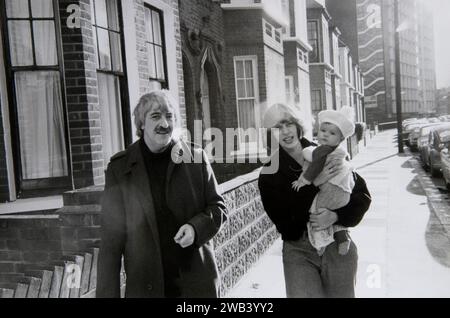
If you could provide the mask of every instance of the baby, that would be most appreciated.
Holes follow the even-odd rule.
[[[344,140],[354,134],[355,126],[353,120],[353,108],[346,106],[338,111],[328,110],[320,112],[318,116],[320,128],[318,134],[319,147],[308,147],[303,150],[303,155],[305,160],[304,171],[297,181],[293,182],[293,188],[298,191],[302,186],[309,185],[314,181],[319,186],[320,190],[313,203],[311,209],[311,213],[317,214],[324,208],[331,210],[337,209],[347,205],[350,199],[350,195],[354,186],[353,170],[348,161],[348,153],[339,146]],[[318,251],[319,255],[322,255],[328,245],[335,241],[338,246],[338,251],[340,255],[344,255],[348,253],[350,245],[350,239],[348,231],[345,227],[334,225],[324,230],[314,230],[309,221],[307,225],[309,239],[311,243]],[[342,160],[343,164],[343,168],[338,175],[326,181],[322,171],[325,165],[329,162],[335,160]]]

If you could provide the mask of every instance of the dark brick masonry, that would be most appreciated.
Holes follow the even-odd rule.
[[[100,236],[100,201],[103,187],[92,187],[64,194],[64,208],[54,211],[42,211],[37,214],[0,216],[0,298],[4,297],[31,298],[37,297],[48,298],[95,297],[97,259]],[[275,240],[278,236],[275,228],[264,212],[260,198],[255,177],[247,177],[247,182],[237,184],[224,193],[225,202],[229,212],[228,218],[221,230],[214,238],[214,242],[219,270],[221,274],[221,295],[226,295]],[[121,282],[125,283],[124,274]],[[76,284],[78,278],[80,289]],[[74,281],[73,285],[66,283]]]
[[[98,101],[96,66],[96,57],[92,30],[90,0],[84,0],[74,1],[62,0],[59,3],[65,74],[67,107],[68,115],[72,158],[73,180],[75,188],[80,188],[104,182],[103,164],[102,163],[103,157],[101,143],[101,132],[100,113]],[[81,11],[80,28],[68,27],[67,22],[70,13],[65,10],[71,3],[79,6]]]

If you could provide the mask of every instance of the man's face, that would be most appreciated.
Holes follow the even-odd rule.
[[[170,106],[165,102],[163,104],[155,103],[152,104],[150,111],[147,112],[145,119],[145,123],[143,128],[144,132],[144,139],[146,144],[152,152],[156,153],[161,152],[169,145],[172,139],[173,132],[174,126],[174,115],[172,110]]]

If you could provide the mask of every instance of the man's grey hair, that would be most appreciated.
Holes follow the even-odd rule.
[[[140,99],[133,112],[134,117],[134,121],[136,129],[136,134],[140,139],[143,135],[143,130],[142,128],[145,124],[145,119],[147,114],[152,108],[155,104],[160,105],[167,105],[169,109],[173,112],[174,120],[174,132],[180,130],[181,126],[181,119],[179,105],[177,101],[173,97],[168,90],[156,90],[149,93],[144,94]]]

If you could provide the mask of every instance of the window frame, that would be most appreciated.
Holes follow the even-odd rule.
[[[308,42],[313,48],[313,49],[309,54],[309,62],[314,63],[319,63],[322,61],[321,54],[321,49],[320,44],[321,34],[319,24],[319,20],[308,20],[307,23],[307,34]],[[313,40],[310,37],[310,30],[309,28],[310,24],[315,24],[316,38]],[[311,55],[314,51],[314,45],[311,44],[312,40],[313,42],[314,40],[317,50],[316,55],[316,59],[312,59]]]
[[[44,17],[32,18],[31,0],[27,0],[29,17],[11,18],[7,17],[6,6],[6,0],[0,0],[0,19],[3,42],[3,53],[5,61],[5,70],[7,90],[9,113],[9,118],[11,131],[12,156],[14,163],[14,174],[16,198],[27,198],[46,195],[59,194],[65,191],[72,189],[72,162],[70,144],[70,135],[68,121],[68,112],[67,107],[63,52],[60,15],[60,8],[58,0],[51,0],[53,8],[53,17]],[[66,150],[67,176],[24,180],[23,178],[19,120],[17,98],[17,90],[14,79],[16,72],[27,72],[44,71],[55,71],[59,73],[59,77],[61,92],[61,110],[63,114],[64,136],[64,142]],[[12,63],[8,21],[29,21],[30,25],[33,65],[19,66],[13,66]],[[55,44],[57,61],[57,65],[36,65],[36,52],[34,40],[34,32],[33,21],[53,21],[55,32]]]
[[[299,62],[304,63],[304,58],[303,51],[299,48],[297,48],[297,57],[298,61],[301,61]]]
[[[123,137],[124,148],[127,148],[132,142],[132,127],[131,122],[132,120],[130,110],[129,99],[128,82],[126,58],[123,17],[122,10],[122,0],[117,0],[117,5],[118,25],[119,31],[107,28],[97,26],[97,24],[92,24],[93,32],[96,32],[95,41],[96,39],[96,56],[98,63],[96,66],[96,72],[117,76],[119,80],[120,91],[121,115],[122,119]],[[121,54],[122,71],[113,71],[112,59],[111,62],[111,70],[101,69],[100,66],[98,35],[98,28],[105,30],[114,32],[119,34]],[[89,0],[92,4],[93,13],[95,14],[95,0]],[[108,37],[110,45],[110,52],[112,49],[110,37]]]
[[[322,36],[323,40],[318,43],[322,43],[323,49],[323,60],[322,60],[324,63],[331,64],[331,47],[330,38],[329,25],[328,21],[324,18],[322,18]]]
[[[169,79],[167,63],[167,51],[165,29],[164,16],[164,12],[156,7],[144,1],[144,10],[148,8],[152,14],[153,11],[158,13],[160,18],[161,41],[161,45],[150,42],[148,42],[146,38],[145,43],[151,43],[152,45],[156,45],[161,47],[163,55],[163,66],[165,78],[165,81],[161,81],[161,80],[157,78],[153,78],[149,76],[149,81],[156,81],[160,83],[162,89],[169,89]],[[144,14],[144,23],[146,26],[145,15],[145,11]],[[154,56],[156,60],[156,55],[154,55]],[[146,53],[149,55],[149,52]]]
[[[273,30],[274,28],[269,22],[265,21],[264,24],[264,30],[267,36],[272,37],[273,37]]]
[[[235,85],[236,108],[237,120],[239,131],[239,149],[247,147],[253,152],[257,150],[258,146],[259,140],[261,136],[257,135],[257,140],[254,142],[243,142],[240,129],[245,129],[240,125],[239,110],[239,100],[247,100],[250,98],[239,98],[238,95],[237,63],[237,62],[242,61],[245,66],[245,61],[252,61],[253,77],[254,100],[255,120],[255,128],[257,129],[261,127],[260,117],[259,100],[259,94],[258,63],[258,57],[255,55],[246,55],[244,56],[233,56],[233,65]]]
[[[312,89],[311,92],[311,107],[313,111],[319,111],[323,110],[323,98],[322,89]],[[319,109],[314,106],[316,105],[313,101],[314,94],[318,92],[319,93],[320,101]]]
[[[288,82],[289,87],[286,86],[286,99],[287,103],[291,103],[291,102],[295,104],[296,102],[296,96],[294,86],[294,76],[290,75],[286,75],[285,77],[285,81],[286,85]],[[287,94],[289,92],[290,97],[288,100],[288,96]]]

